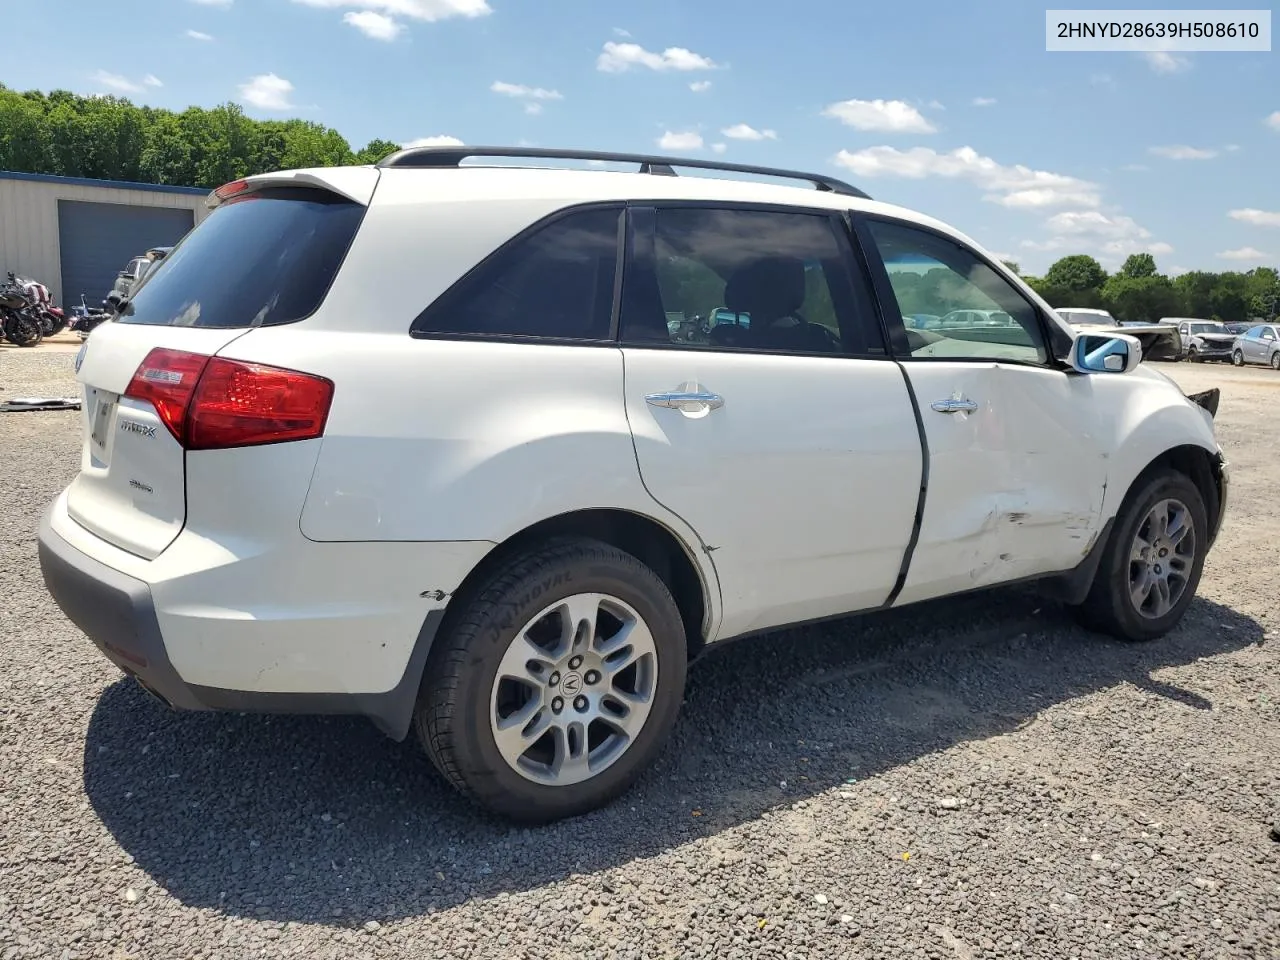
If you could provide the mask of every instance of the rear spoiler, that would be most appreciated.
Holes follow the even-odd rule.
[[[209,194],[205,202],[207,207],[212,210],[227,200],[265,187],[278,186],[303,186],[324,189],[366,207],[371,200],[381,172],[373,166],[352,166],[345,167],[301,169],[254,175],[222,185]]]

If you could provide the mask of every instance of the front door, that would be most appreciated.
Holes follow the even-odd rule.
[[[643,481],[654,498],[695,528],[716,566],[723,597],[722,637],[881,605],[892,592],[910,540],[923,466],[918,429],[902,372],[887,356],[864,282],[854,275],[850,246],[841,221],[825,212],[776,212],[737,207],[683,206],[633,209],[620,332],[624,351],[626,406]]]
[[[1090,378],[1072,374],[1053,361],[1047,330],[1036,307],[978,253],[941,233],[896,221],[867,218],[862,233],[880,283],[889,326],[903,341],[897,350],[920,406],[929,448],[928,489],[919,537],[898,604],[1068,569],[1082,560],[1098,527],[1107,465],[1098,443]],[[961,308],[1000,312],[1002,323],[914,332],[902,328],[899,315],[919,312],[943,315]]]

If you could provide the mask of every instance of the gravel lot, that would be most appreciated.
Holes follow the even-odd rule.
[[[675,743],[639,788],[610,809],[544,830],[520,830],[484,818],[442,784],[413,743],[391,744],[362,720],[172,714],[122,679],[46,598],[34,552],[38,515],[78,468],[78,413],[0,414],[0,597],[0,960],[16,957],[599,958],[747,957],[1006,958],[1280,957],[1280,845],[1268,836],[1280,813],[1280,555],[1279,376],[1265,370],[1160,364],[1188,389],[1223,385],[1220,432],[1234,467],[1232,510],[1185,625],[1163,642],[1128,647],[1083,633],[1056,606],[1015,590],[742,641],[695,667]],[[70,351],[0,349],[0,397],[72,389]]]

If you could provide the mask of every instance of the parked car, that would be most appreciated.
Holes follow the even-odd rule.
[[[1233,345],[1237,337],[1222,323],[1217,321],[1189,318],[1162,318],[1161,323],[1176,324],[1182,341],[1183,357],[1188,360],[1194,362],[1205,360],[1227,360],[1231,358]]]
[[[1067,323],[1077,327],[1084,326],[1115,327],[1119,326],[1113,315],[1107,310],[1095,308],[1073,307],[1064,308],[1058,307],[1055,312]]]
[[[76,358],[84,396],[84,466],[43,517],[39,558],[51,596],[112,662],[174,708],[365,714],[394,739],[414,730],[438,770],[458,788],[509,818],[540,822],[589,811],[623,792],[663,749],[681,706],[688,660],[734,637],[1016,582],[1036,582],[1095,629],[1127,641],[1158,639],[1184,618],[1229,498],[1229,471],[1214,434],[1217,390],[1191,396],[1143,363],[1139,340],[1116,331],[1075,331],[994,256],[954,229],[822,175],[668,158],[516,148],[405,149],[372,166],[264,173],[218,188],[209,215]],[[947,275],[919,308],[937,316],[976,302],[1010,315],[1013,327],[908,330],[892,279],[925,267]],[[700,302],[751,315],[750,328],[719,324],[699,343],[673,342],[666,315],[697,313]],[[485,156],[637,163],[639,173],[484,165]],[[656,268],[677,256],[698,266],[698,290]],[[736,178],[737,173],[806,182],[811,189]],[[715,176],[670,176],[676,166],[713,170]]]
[[[165,257],[173,248],[168,246],[150,248],[143,256],[133,258],[118,275],[106,301],[114,306],[131,295],[133,290],[140,284],[154,264]]]
[[[1235,339],[1231,352],[1232,362],[1237,366],[1249,364],[1264,364],[1280,371],[1280,325],[1271,323],[1257,325],[1252,327]]]
[[[1070,307],[1066,308],[1056,308],[1055,312],[1072,327],[1100,333],[1107,331],[1120,332],[1137,337],[1141,345],[1144,358],[1150,360],[1181,360],[1183,352],[1181,337],[1175,324],[1161,322],[1154,324],[1132,321],[1118,323],[1109,311],[1093,308]]]

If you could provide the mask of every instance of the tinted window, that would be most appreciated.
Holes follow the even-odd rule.
[[[999,274],[973,252],[955,242],[932,233],[897,224],[873,221],[868,225],[884,264],[902,315],[933,314],[942,316],[945,322],[935,327],[905,331],[912,357],[946,359],[1003,360],[1044,363],[1049,357],[1036,309]]]
[[[125,323],[211,327],[245,327],[289,323],[310,315],[319,306],[358,228],[364,208],[325,191],[285,188],[262,191],[224,203],[181,241],[170,254],[153,264],[119,320]]]
[[[595,208],[568,214],[514,241],[461,281],[420,316],[413,326],[414,331],[448,334],[599,340],[609,339],[615,281],[620,210]]]
[[[870,309],[856,310],[845,248],[830,218],[820,215],[746,210],[679,207],[645,211],[638,221],[652,225],[651,235],[639,238],[623,292],[622,339],[634,343],[665,343],[696,348],[762,350],[777,352],[869,352],[868,341],[854,321],[871,325]]]
[[[1246,331],[1245,336],[1252,339],[1260,339],[1264,328],[1261,326],[1257,326],[1250,328]]]
[[[1276,339],[1276,333],[1274,329],[1270,328],[1265,328],[1262,335],[1262,339],[1269,340]]]

